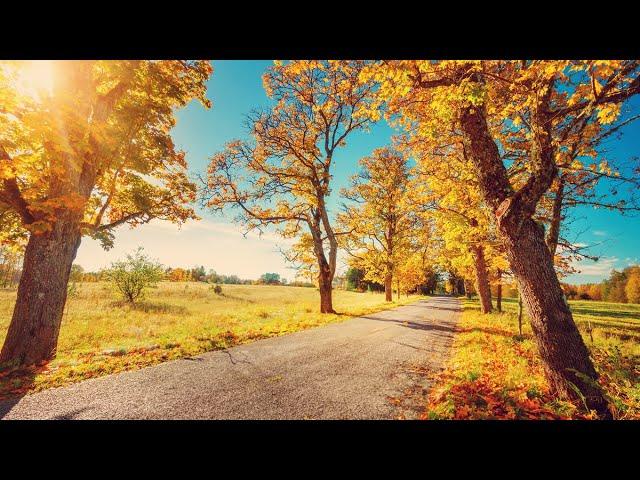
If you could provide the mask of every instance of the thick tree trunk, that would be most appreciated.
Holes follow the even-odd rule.
[[[555,192],[551,220],[547,237],[546,242],[553,258],[556,253],[559,236],[562,217],[562,205],[564,193],[564,179],[560,176]]]
[[[52,359],[55,355],[60,327],[67,294],[67,288],[71,267],[81,240],[81,236],[77,225],[60,221],[53,225],[52,231],[40,234],[32,234],[27,245],[24,258],[23,271],[19,284],[17,298],[12,319],[0,356],[0,364],[28,365]]]
[[[544,240],[543,228],[531,219],[522,222],[519,234],[514,234],[503,226],[501,230],[504,235],[507,256],[513,272],[516,277],[523,301],[527,308],[532,328],[545,370],[546,376],[554,393],[563,398],[582,399],[576,394],[575,387],[581,392],[588,407],[595,410],[603,417],[610,417],[607,403],[597,383],[598,376],[590,359],[589,352],[576,326],[557,277],[550,252]]]
[[[318,277],[320,295],[321,305],[320,309],[321,313],[335,313],[332,304],[332,284],[331,277],[329,273],[328,269],[324,270],[323,269]]]
[[[502,271],[498,268],[497,275],[497,289],[496,287],[497,292],[496,299],[496,307],[498,312],[502,312],[502,280],[501,282],[502,276]]]
[[[488,272],[484,256],[484,248],[480,245],[472,245],[471,250],[474,258],[475,282],[475,287],[480,299],[481,307],[481,312],[485,314],[491,312],[493,308],[492,306],[490,285]]]
[[[385,287],[385,301],[390,302],[393,300],[392,295],[392,275],[393,274],[389,273],[385,276],[384,289]]]
[[[330,249],[330,258],[328,262],[324,252],[322,237],[322,233],[320,229],[319,212],[316,212],[315,222],[309,224],[310,232],[314,242],[314,251],[318,264],[318,283],[320,294],[320,313],[335,313],[332,303],[332,283],[335,271],[336,251],[333,245]]]
[[[518,283],[521,294],[528,311],[532,328],[551,389],[560,397],[581,401],[583,397],[587,406],[596,411],[601,418],[612,418],[606,400],[597,383],[598,376],[591,361],[589,353],[575,324],[554,269],[553,258],[545,241],[543,228],[532,219],[537,202],[549,187],[557,172],[553,157],[553,148],[551,142],[551,123],[546,115],[552,89],[548,87],[547,94],[540,99],[539,109],[534,110],[535,139],[531,153],[532,163],[537,169],[524,186],[515,192],[510,182],[497,146],[489,131],[484,109],[473,106],[464,107],[460,118],[465,147],[476,169],[484,199],[493,209],[500,233],[504,241],[507,258]]]

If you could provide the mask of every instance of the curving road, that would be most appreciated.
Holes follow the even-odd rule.
[[[0,402],[0,417],[6,419],[374,419],[415,418],[420,413],[429,384],[423,372],[440,368],[447,355],[461,307],[458,300],[448,297],[434,297],[427,300],[330,325],[252,343],[138,370],[85,381],[71,386],[47,390],[15,400]]]

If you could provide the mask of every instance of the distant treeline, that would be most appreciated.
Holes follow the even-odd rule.
[[[200,266],[192,268],[179,268],[166,267],[164,271],[164,280],[174,282],[201,282],[217,284],[253,285],[257,284],[272,285],[280,285],[314,287],[313,283],[296,281],[290,282],[276,273],[264,273],[259,279],[243,279],[236,275],[229,275],[219,274],[213,269],[206,270],[204,266]],[[95,272],[87,272],[79,265],[73,264],[70,281],[75,282],[98,282],[107,280],[107,270],[103,270]]]
[[[343,278],[343,286],[348,290],[383,292],[386,288],[381,284],[373,281],[367,280],[367,272],[364,268],[350,267],[346,272]],[[441,275],[435,271],[429,270],[425,273],[425,280],[422,284],[418,285],[411,289],[411,293],[433,294],[437,291],[438,285],[442,280]]]
[[[640,303],[640,266],[630,266],[621,271],[613,270],[610,275],[609,278],[600,283],[596,283],[579,285],[563,284],[563,288],[568,299],[576,299],[602,301],[624,303]]]

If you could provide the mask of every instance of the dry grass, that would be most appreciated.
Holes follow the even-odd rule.
[[[340,315],[323,315],[319,313],[319,293],[313,288],[249,285],[223,285],[223,295],[217,295],[209,285],[201,283],[178,283],[162,282],[158,288],[151,291],[145,301],[134,307],[122,303],[107,283],[88,283],[79,285],[78,294],[69,300],[62,324],[56,359],[45,366],[0,374],[0,397],[48,388],[103,375],[142,367],[211,350],[220,349],[262,338],[281,335],[397,306],[399,302],[385,303],[383,293],[360,293],[337,290],[334,294],[334,307]],[[0,343],[4,340],[15,301],[15,291],[0,291]],[[399,304],[411,303],[419,298],[403,296]]]

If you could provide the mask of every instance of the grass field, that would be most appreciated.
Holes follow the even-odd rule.
[[[526,314],[523,319],[523,336],[519,336],[517,318],[517,301],[508,299],[503,302],[505,312],[480,315],[478,300],[464,300],[464,310],[448,367],[437,377],[436,384],[430,394],[425,418],[495,419],[588,418],[579,413],[575,405],[553,399],[549,393]],[[640,305],[584,301],[570,301],[570,307],[600,375],[600,382],[615,410],[615,417],[622,419],[640,419]]]
[[[45,366],[21,371],[0,372],[0,398],[62,385],[94,377],[137,368],[268,337],[280,335],[334,322],[415,301],[418,296],[402,297],[400,302],[386,303],[382,293],[361,293],[338,290],[334,291],[334,306],[339,315],[319,315],[319,292],[313,288],[254,285],[223,285],[223,294],[217,296],[209,284],[164,282],[150,292],[146,300],[135,307],[122,304],[110,285],[105,283],[79,283],[77,295],[68,300],[62,324],[56,359]],[[15,301],[16,291],[0,291],[0,342],[4,341]]]

